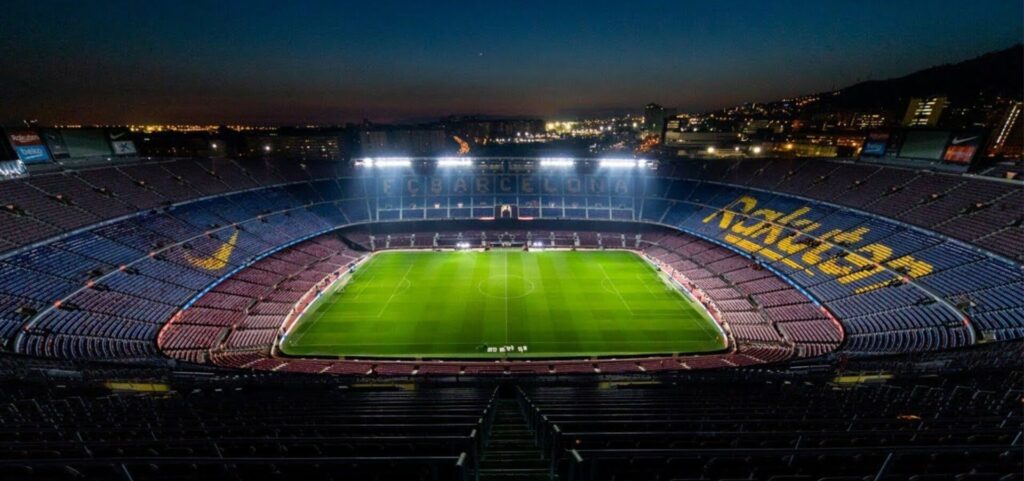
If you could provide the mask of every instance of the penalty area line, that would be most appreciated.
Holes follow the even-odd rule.
[[[605,269],[602,264],[598,263],[599,268],[601,269],[604,276],[608,281],[616,295],[629,312],[631,316],[636,317],[634,312],[627,303],[615,284],[607,273]]]
[[[408,282],[407,277],[409,273],[413,268],[414,264],[410,264],[409,268],[406,271],[403,276],[396,285],[392,293],[384,305],[376,316],[379,320],[394,298],[398,293],[402,292],[400,289],[404,282]]]

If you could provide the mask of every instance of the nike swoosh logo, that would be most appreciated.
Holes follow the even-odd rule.
[[[217,249],[212,256],[204,257],[195,257],[188,253],[185,254],[186,259],[194,266],[210,271],[217,271],[223,269],[228,263],[228,261],[235,247],[239,233],[240,232],[236,230],[228,241]]]
[[[123,132],[121,132],[116,134],[112,133],[110,134],[110,138],[113,140],[117,140],[124,136],[127,133]]]
[[[957,145],[966,142],[976,139],[977,139],[977,135],[972,137],[964,138],[955,138],[950,142],[954,145]]]

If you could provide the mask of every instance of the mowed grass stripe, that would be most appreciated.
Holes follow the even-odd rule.
[[[707,352],[725,349],[725,343],[714,324],[691,300],[663,281],[655,268],[634,253],[623,251],[543,251],[496,250],[488,252],[452,252],[400,251],[378,253],[357,269],[348,283],[335,292],[329,292],[302,317],[280,348],[286,354],[303,356],[429,358],[541,358]],[[487,347],[526,346],[526,352],[488,353]]]

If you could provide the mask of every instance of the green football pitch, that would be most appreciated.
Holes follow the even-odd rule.
[[[543,251],[497,250],[456,252],[396,251],[374,254],[349,277],[338,282],[306,311],[279,346],[286,355],[349,357],[517,359],[710,352],[725,349],[725,342],[717,327],[697,303],[666,282],[659,271],[638,255],[627,251]]]

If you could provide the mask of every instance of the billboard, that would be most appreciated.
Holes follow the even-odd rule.
[[[889,144],[890,136],[889,132],[870,132],[863,145],[861,153],[862,156],[877,157],[881,157],[885,155]]]
[[[88,157],[109,156],[113,153],[109,144],[103,131],[99,129],[61,129],[60,132],[71,158],[81,158]]]
[[[0,180],[7,180],[27,176],[28,174],[24,164],[21,160],[17,159],[12,160],[6,160],[0,161]]]
[[[50,154],[39,135],[34,130],[13,130],[8,132],[8,137],[19,159],[26,164],[35,164],[47,162],[51,160]]]
[[[70,156],[68,149],[60,133],[57,129],[49,128],[40,129],[40,134],[49,149],[51,154],[55,159],[66,158]]]
[[[958,133],[952,136],[942,158],[943,162],[964,166],[970,166],[974,160],[982,144],[982,133]]]
[[[899,157],[914,159],[928,160],[937,161],[941,159],[946,148],[950,135],[949,131],[912,130],[907,132],[899,152]]]
[[[129,131],[126,129],[112,129],[108,131],[108,136],[115,155],[126,156],[136,155],[137,151],[134,142],[131,140]]]

